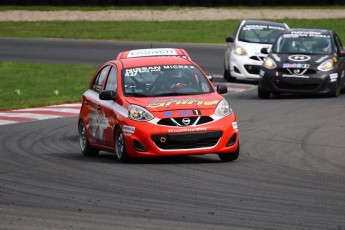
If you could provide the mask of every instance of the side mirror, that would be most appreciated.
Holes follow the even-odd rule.
[[[344,57],[345,55],[345,50],[341,50],[339,54],[339,56]]]
[[[217,85],[216,89],[219,94],[224,94],[228,92],[228,90],[226,86],[224,85]]]
[[[207,72],[207,77],[212,83],[213,79],[213,75],[212,74],[208,74]]]
[[[268,54],[268,48],[262,48],[261,51],[262,54]]]
[[[115,100],[116,98],[116,91],[110,90],[104,90],[106,91],[102,91],[99,95],[99,99],[102,100]]]
[[[225,41],[229,43],[233,43],[234,41],[234,37],[226,37]]]

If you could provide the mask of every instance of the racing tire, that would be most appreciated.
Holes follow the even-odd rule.
[[[129,162],[130,160],[130,158],[127,151],[125,144],[123,133],[120,127],[117,127],[115,131],[115,152],[118,159],[122,162]]]
[[[258,89],[258,97],[262,99],[267,99],[269,98],[271,93],[269,92],[271,91],[266,90],[261,88],[259,84]]]
[[[96,149],[91,147],[88,142],[88,140],[86,132],[86,128],[84,122],[81,120],[80,120],[78,128],[79,132],[79,142],[81,151],[84,156],[97,156],[99,152],[100,151]]]
[[[335,82],[331,85],[331,88],[329,94],[330,97],[338,97],[340,94],[341,89],[340,91],[340,89],[339,82],[337,81]]]
[[[226,162],[233,161],[237,159],[238,159],[239,155],[239,151],[240,147],[238,146],[237,150],[234,152],[219,154],[218,155],[221,160],[221,161]]]
[[[236,80],[236,78],[231,76],[230,71],[226,69],[224,69],[224,71],[223,75],[224,79],[228,81],[229,82],[235,82]]]

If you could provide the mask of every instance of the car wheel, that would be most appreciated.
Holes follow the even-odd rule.
[[[262,99],[268,99],[270,95],[270,91],[266,90],[261,88],[259,84],[258,89],[258,97]]]
[[[80,119],[79,126],[79,142],[81,151],[84,156],[97,156],[99,152],[97,149],[93,148],[89,145],[87,136],[86,132],[86,128],[84,122],[81,120]]]
[[[123,132],[122,132],[121,128],[117,127],[115,133],[115,152],[118,159],[122,162],[127,162],[131,159],[130,158],[128,155],[124,140]]]
[[[223,72],[224,79],[228,81],[229,82],[235,82],[236,80],[236,78],[231,76],[230,71],[226,69],[224,69],[224,74]]]
[[[239,151],[240,147],[238,146],[237,150],[234,152],[226,153],[222,154],[218,154],[218,155],[221,160],[221,161],[226,162],[233,161],[237,159],[238,159],[239,155]]]
[[[340,89],[339,82],[338,81],[334,82],[331,86],[331,89],[329,94],[330,94],[331,97],[338,97],[340,94]]]

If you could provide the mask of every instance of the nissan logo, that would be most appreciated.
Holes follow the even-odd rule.
[[[307,61],[311,59],[311,57],[306,55],[292,55],[288,57],[289,60],[294,61],[298,61],[302,62]]]
[[[182,122],[184,125],[189,125],[190,123],[190,119],[188,118],[184,118],[183,117]]]

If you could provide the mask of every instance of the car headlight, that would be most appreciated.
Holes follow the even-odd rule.
[[[225,99],[224,99],[220,101],[217,106],[215,110],[215,115],[220,116],[226,116],[231,114],[232,113],[232,109],[230,107],[228,103]]]
[[[234,53],[237,55],[242,56],[247,54],[245,50],[245,49],[240,46],[238,46],[236,45],[234,49]]]
[[[130,104],[128,107],[128,117],[131,119],[139,121],[148,121],[153,119],[154,117],[149,111],[139,106]]]
[[[325,61],[317,67],[318,70],[323,71],[329,71],[333,69],[333,61],[334,60],[330,59]]]
[[[274,60],[268,57],[266,57],[264,61],[263,66],[264,67],[268,69],[273,69],[277,67],[277,66]]]

